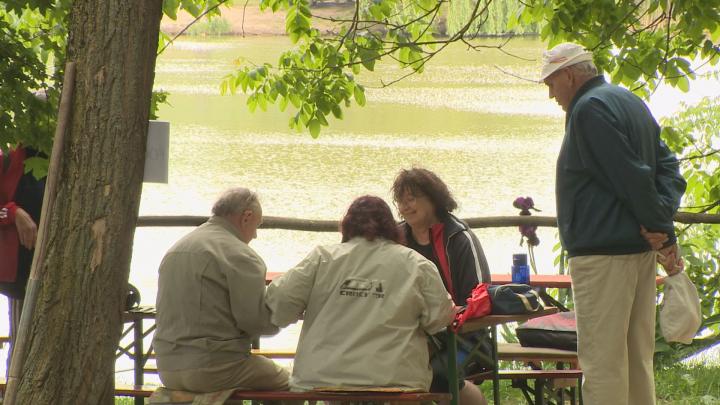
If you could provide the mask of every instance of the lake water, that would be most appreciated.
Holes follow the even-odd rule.
[[[382,65],[376,72],[360,79],[367,87],[368,106],[350,108],[342,121],[334,120],[317,139],[290,130],[287,125],[290,112],[280,112],[272,105],[267,112],[248,113],[244,95],[219,96],[219,80],[233,68],[233,61],[240,56],[255,63],[274,61],[281,50],[289,46],[287,39],[250,37],[215,40],[183,40],[159,57],[155,88],[170,91],[169,106],[162,106],[159,118],[171,122],[170,179],[168,185],[144,184],[140,215],[163,214],[206,215],[220,192],[230,186],[246,186],[259,192],[265,215],[320,219],[340,219],[352,199],[363,194],[374,194],[390,200],[389,189],[398,169],[421,165],[438,173],[447,182],[460,204],[457,214],[462,217],[517,214],[511,203],[518,196],[532,196],[544,214],[554,215],[553,179],[554,161],[562,135],[562,110],[547,98],[545,86],[520,80],[501,72],[496,66],[530,78],[536,75],[539,62],[521,60],[494,50],[478,52],[457,45],[431,62],[426,71],[387,88],[379,88],[380,78],[391,79],[403,74],[396,65]],[[336,242],[340,235],[262,229],[252,245],[265,259],[271,271],[284,271],[300,260],[315,244]],[[143,302],[153,302],[157,266],[166,248],[189,229],[141,229],[137,231],[131,281],[143,288]],[[516,228],[478,231],[494,272],[508,271],[512,252],[522,250]],[[538,256],[543,271],[550,273],[555,229],[542,231]],[[518,39],[508,44],[507,51],[536,59],[543,47],[538,40]]]
[[[367,107],[350,107],[342,121],[332,120],[317,139],[288,129],[289,111],[281,112],[272,105],[267,112],[248,113],[244,95],[219,96],[219,83],[239,58],[258,64],[275,61],[280,52],[291,45],[285,37],[237,37],[217,39],[181,39],[161,55],[157,63],[155,88],[170,91],[169,104],[161,107],[159,117],[171,123],[169,184],[144,184],[139,215],[208,215],[215,198],[227,187],[244,186],[259,192],[265,215],[313,219],[340,219],[350,202],[357,196],[373,193],[390,201],[389,189],[398,170],[418,165],[435,171],[449,186],[461,206],[455,213],[461,217],[517,215],[511,203],[517,196],[531,196],[544,215],[554,215],[554,164],[563,134],[563,111],[548,98],[545,86],[513,77],[502,70],[527,78],[536,78],[544,45],[537,39],[513,39],[504,49],[507,53],[491,49],[475,51],[461,45],[451,46],[428,64],[425,72],[382,89],[381,78],[387,82],[404,74],[396,65],[380,64],[374,73],[360,76],[360,82],[367,86]],[[192,228],[137,228],[134,246],[130,281],[140,289],[144,306],[154,304],[157,285],[157,268],[165,251]],[[317,233],[261,229],[251,245],[266,261],[269,271],[284,271],[293,266],[315,245],[339,242],[339,233]],[[509,272],[512,253],[524,251],[516,228],[476,229],[493,273]],[[535,250],[540,273],[555,273],[553,248],[557,238],[554,227],[539,230],[541,245]],[[293,347],[298,327],[262,342],[265,347]],[[657,108],[663,114],[674,110],[678,96],[662,96]],[[131,383],[132,373],[118,372],[119,382]],[[131,362],[120,359],[117,370],[129,369]],[[482,40],[482,45],[500,45],[500,40]]]

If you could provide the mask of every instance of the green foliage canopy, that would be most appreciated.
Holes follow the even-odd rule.
[[[72,0],[12,0],[0,2],[0,147],[4,150],[9,146],[20,144],[31,147],[49,155],[52,147],[52,139],[62,83],[68,32],[68,16]],[[165,14],[175,19],[179,10],[186,10],[192,15],[219,15],[218,6],[229,0],[164,0],[163,7]],[[48,161],[40,157],[26,161],[26,170],[32,170],[37,177],[43,177],[47,171]],[[158,92],[153,95],[151,118],[156,118],[154,113],[158,103],[163,103],[168,93]],[[164,47],[171,39],[162,33],[159,47]],[[34,95],[39,92],[47,96],[47,101],[42,101]]]
[[[684,200],[684,211],[720,214],[720,135],[720,97],[704,99],[695,106],[687,106],[678,114],[661,122],[663,126],[663,137],[671,148],[681,154],[681,171],[688,184]],[[686,262],[686,271],[698,289],[700,295],[706,339],[695,342],[696,346],[703,347],[720,340],[720,224],[696,224],[678,229],[678,235],[683,257]],[[659,344],[660,349],[667,347]]]
[[[281,110],[291,103],[297,112],[290,120],[290,126],[299,129],[307,128],[314,137],[318,136],[321,126],[328,125],[327,116],[332,113],[337,119],[342,117],[342,108],[350,105],[353,100],[360,105],[365,103],[364,89],[355,79],[362,70],[372,71],[376,62],[384,58],[394,59],[410,74],[422,71],[426,62],[450,43],[462,42],[475,49],[471,41],[497,8],[494,3],[502,0],[482,0],[466,3],[470,6],[460,14],[466,19],[457,23],[448,37],[438,37],[435,22],[446,0],[357,0],[353,18],[332,20],[339,26],[339,35],[324,37],[312,26],[312,15],[308,0],[261,0],[261,8],[286,11],[286,31],[297,47],[283,54],[276,65],[242,66],[222,82],[220,91],[233,93],[239,89],[250,94],[248,105],[252,111],[258,106],[264,110],[268,104],[278,103]],[[647,99],[661,81],[687,91],[695,74],[694,64],[716,65],[720,59],[720,0],[690,1],[645,0],[531,0],[502,4],[515,11],[506,22],[509,31],[536,25],[540,27],[541,37],[551,45],[567,41],[578,42],[593,51],[596,65],[610,74],[613,82],[623,84]]]
[[[0,149],[20,143],[49,154],[52,144],[52,136],[55,125],[55,113],[59,95],[60,80],[63,70],[59,62],[64,59],[65,39],[67,35],[65,19],[68,9],[60,3],[48,8],[49,2],[39,1],[32,1],[24,6],[18,2],[7,3],[0,11],[0,78],[2,82],[0,89]],[[43,176],[47,169],[46,161],[41,159],[29,162],[25,169],[32,169],[37,176]],[[46,95],[47,101],[40,100],[35,94]]]

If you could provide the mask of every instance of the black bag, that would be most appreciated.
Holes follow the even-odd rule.
[[[492,358],[492,343],[489,331],[485,329],[477,331],[456,335],[457,349],[457,357],[456,357],[459,379],[464,379],[464,377],[491,370],[495,367]],[[447,332],[441,332],[435,335],[429,336],[431,351],[431,365],[434,373],[439,374],[446,375],[447,371],[447,358],[448,354],[447,343]]]
[[[522,346],[529,347],[538,347],[577,351],[577,334],[575,313],[572,311],[568,312],[561,312],[554,314],[540,317],[529,320],[516,328],[516,333],[518,340]]]
[[[506,284],[504,285],[490,286],[489,291],[492,307],[492,315],[513,315],[534,313],[543,308],[538,294],[531,286],[524,284]]]
[[[139,290],[134,286],[128,282],[128,292],[126,297],[125,308],[126,311],[133,309],[138,307],[141,299]]]

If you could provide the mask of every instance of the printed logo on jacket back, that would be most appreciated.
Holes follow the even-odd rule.
[[[384,298],[383,280],[371,280],[359,278],[348,278],[341,284],[339,293],[341,296],[358,297],[365,298],[363,297]]]

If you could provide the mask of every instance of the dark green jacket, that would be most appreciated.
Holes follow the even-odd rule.
[[[558,225],[562,242],[570,256],[633,254],[651,249],[640,234],[640,224],[649,230],[667,233],[670,238],[667,244],[674,243],[675,238],[672,219],[679,206],[686,184],[679,172],[679,164],[674,155],[660,139],[660,128],[644,102],[626,89],[606,83],[601,75],[585,83],[578,91],[567,110],[565,135],[556,167],[556,193]]]

